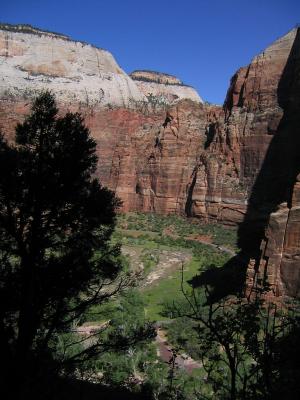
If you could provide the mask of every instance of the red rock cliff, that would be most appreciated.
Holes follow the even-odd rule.
[[[160,213],[180,213],[205,219],[211,219],[228,224],[239,224],[240,247],[254,260],[249,264],[254,266],[253,281],[260,276],[268,275],[274,292],[297,294],[299,285],[299,185],[296,177],[299,173],[299,98],[299,31],[295,29],[274,43],[254,59],[248,67],[242,68],[233,76],[223,108],[216,106],[209,106],[189,100],[182,100],[170,107],[148,103],[135,84],[117,65],[109,53],[57,37],[37,36],[31,41],[30,34],[26,33],[26,49],[22,49],[22,33],[2,33],[3,39],[0,43],[0,54],[3,59],[2,68],[7,77],[0,84],[0,125],[9,138],[13,137],[14,126],[28,110],[30,101],[36,81],[41,85],[45,82],[59,89],[66,87],[67,96],[57,96],[62,113],[68,109],[82,112],[89,127],[98,144],[99,164],[98,173],[102,183],[114,190],[123,201],[123,210],[154,211]],[[32,56],[37,53],[39,62],[43,67],[38,76],[26,65],[21,63],[25,50]],[[47,58],[47,54],[41,54],[37,49],[47,47],[50,41],[59,56],[58,64]],[[59,64],[65,67],[59,76],[47,73]],[[83,53],[88,55],[87,65],[78,63],[77,59]],[[93,82],[93,93],[85,97],[85,88]],[[105,87],[104,96],[97,98],[102,82]],[[107,89],[115,83],[118,87],[111,91]],[[67,68],[68,64],[72,65],[72,75]],[[76,92],[77,85],[80,89],[80,97]],[[7,87],[15,89],[7,92]]]
[[[300,297],[300,158],[300,42],[300,29],[295,29],[279,42],[279,51],[284,45],[288,50],[288,56],[280,75],[277,85],[276,97],[272,100],[278,104],[278,120],[271,130],[271,139],[261,167],[255,181],[249,201],[248,209],[240,231],[243,247],[252,250],[252,258],[249,269],[250,281],[254,285],[266,279],[270,285],[270,294],[277,296],[289,295],[295,297]],[[259,216],[261,223],[253,231],[254,216]],[[252,241],[252,247],[245,243],[247,237]],[[288,43],[292,37],[292,46]],[[255,240],[251,239],[254,234]]]

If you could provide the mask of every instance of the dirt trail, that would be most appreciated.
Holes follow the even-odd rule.
[[[157,331],[156,341],[158,350],[158,354],[163,361],[167,363],[171,362],[173,356],[175,356],[175,365],[179,368],[184,369],[187,373],[191,374],[194,369],[201,368],[202,364],[196,361],[187,355],[182,353],[177,353],[176,356],[172,350],[172,347],[168,344],[167,339],[166,333],[160,328],[158,328]]]
[[[170,275],[174,271],[178,270],[181,265],[189,262],[192,258],[192,251],[188,249],[172,250],[167,250],[161,249],[159,252],[159,260],[157,264],[146,277],[139,287],[144,288],[156,283],[159,280]],[[183,353],[179,353],[175,355],[171,345],[168,344],[166,332],[159,327],[157,329],[157,335],[155,340],[157,344],[157,351],[159,356],[164,362],[169,363],[171,362],[173,356],[175,356],[175,365],[180,368],[184,369],[187,373],[191,374],[194,369],[202,368],[202,364]],[[122,248],[122,253],[130,257],[131,264],[134,270],[142,270],[144,267],[141,257],[143,253],[143,249],[139,246],[123,245]],[[106,323],[99,324],[79,326],[74,331],[83,336],[93,335],[102,330],[108,324]],[[222,246],[212,243],[208,240],[199,238],[196,239],[188,238],[188,240],[194,240],[207,246],[209,246],[217,250],[228,254],[232,256],[237,255],[234,251],[224,246]]]
[[[166,333],[162,328],[156,328],[157,335],[155,341],[157,345],[157,354],[164,362],[169,363],[171,362],[173,356],[175,356],[175,366],[179,368],[184,369],[187,373],[191,374],[194,369],[201,368],[202,364],[196,361],[187,355],[183,353],[179,353],[175,355],[172,347],[168,343]],[[109,320],[105,322],[100,324],[86,325],[76,327],[73,331],[83,337],[86,337],[86,341],[82,342],[85,347],[94,344],[97,340],[97,333],[100,333],[109,324]]]

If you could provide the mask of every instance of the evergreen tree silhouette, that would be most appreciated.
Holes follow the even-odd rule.
[[[24,398],[28,395],[33,396],[35,385],[42,386],[44,377],[65,368],[65,364],[78,358],[84,358],[97,351],[97,343],[64,361],[55,357],[55,351],[60,333],[69,332],[71,324],[78,319],[91,304],[99,304],[120,289],[119,273],[122,266],[116,260],[119,251],[118,247],[111,247],[109,240],[115,226],[115,210],[119,202],[111,191],[102,187],[94,175],[97,161],[96,144],[79,113],[67,113],[64,117],[59,117],[54,96],[48,92],[43,92],[34,100],[30,114],[23,123],[17,125],[15,143],[10,145],[1,135],[0,142],[0,315],[1,392],[9,389],[10,397]],[[110,282],[115,282],[112,289],[108,290]]]

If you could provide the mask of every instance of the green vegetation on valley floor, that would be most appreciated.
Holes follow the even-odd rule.
[[[113,235],[113,242],[120,243],[124,247],[131,248],[134,255],[122,255],[123,264],[129,269],[136,268],[142,265],[143,271],[140,284],[138,283],[145,306],[146,316],[152,321],[159,321],[167,319],[162,313],[166,305],[178,300],[182,300],[181,283],[181,270],[183,264],[183,275],[185,287],[189,287],[188,282],[192,277],[201,273],[210,265],[221,266],[231,257],[219,248],[210,247],[211,243],[230,249],[235,249],[236,229],[223,227],[216,224],[207,224],[174,215],[167,216],[143,213],[119,214],[117,228]],[[165,268],[165,272],[151,284],[143,286],[144,279],[154,270]],[[103,321],[110,306],[105,305],[99,314],[96,306],[86,318],[97,318]],[[172,263],[175,254],[179,260]],[[165,254],[164,262],[160,262]],[[182,258],[182,262],[178,261]]]
[[[138,277],[135,288],[98,307],[94,306],[85,317],[85,324],[102,324],[109,320],[109,331],[104,335],[108,338],[121,334],[126,336],[137,327],[149,322],[159,327],[159,337],[164,338],[163,351],[171,350],[181,366],[174,368],[158,355],[155,350],[160,349],[159,340],[136,344],[127,351],[109,351],[99,358],[94,365],[95,372],[102,374],[102,381],[109,385],[124,385],[133,392],[138,392],[140,383],[144,391],[141,398],[147,398],[148,388],[155,399],[182,399],[186,400],[235,398],[244,400],[243,381],[249,379],[247,396],[252,396],[252,390],[256,391],[264,377],[252,378],[255,367],[261,375],[260,358],[268,344],[269,337],[276,334],[286,320],[276,310],[271,322],[268,316],[269,311],[259,308],[259,304],[250,304],[233,295],[226,299],[217,301],[213,306],[211,317],[207,289],[203,286],[197,287],[194,293],[191,284],[192,280],[211,269],[215,271],[224,267],[237,250],[235,246],[236,230],[175,216],[161,216],[152,214],[131,213],[119,215],[116,229],[112,237],[113,244],[120,243],[122,250],[121,259],[126,271],[135,271]],[[232,355],[238,359],[238,365],[232,371],[226,364]],[[232,375],[236,373],[234,395],[228,396],[232,386]],[[190,318],[194,306],[196,310],[196,319]],[[260,398],[264,398],[265,393],[259,393]],[[275,364],[275,370],[280,368]],[[194,300],[192,293],[197,296]]]
[[[11,146],[1,137],[1,158],[3,175],[0,184],[1,216],[1,294],[1,343],[4,372],[0,386],[2,391],[20,400],[43,398],[45,388],[53,392],[45,394],[48,399],[76,398],[69,392],[61,396],[61,386],[57,392],[56,383],[59,379],[70,389],[71,380],[78,383],[80,398],[85,398],[81,389],[90,382],[99,389],[121,390],[144,400],[196,400],[200,399],[261,400],[297,399],[300,394],[299,348],[300,322],[298,304],[265,302],[266,291],[270,294],[268,283],[260,282],[254,287],[253,296],[246,297],[245,289],[247,261],[235,249],[236,230],[175,216],[134,213],[119,216],[116,223],[115,208],[119,203],[112,192],[102,188],[92,176],[96,164],[95,145],[79,114],[68,114],[60,119],[52,94],[45,92],[34,103],[31,114],[16,130],[16,146]],[[125,397],[114,395],[112,399]]]
[[[132,236],[130,233],[141,232],[152,237],[156,235],[166,237],[171,237],[172,239],[201,240],[208,243],[225,246],[233,250],[237,250],[236,246],[237,236],[237,230],[233,227],[225,227],[216,223],[206,223],[194,218],[186,218],[174,214],[168,215],[160,215],[152,213],[129,213],[125,214],[119,214],[118,219],[117,231],[119,230],[127,236]]]

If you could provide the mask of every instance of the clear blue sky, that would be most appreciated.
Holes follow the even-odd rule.
[[[27,0],[1,0],[0,21],[12,23],[28,23],[38,27],[67,34],[75,39],[85,41],[111,51],[121,67],[128,73],[136,69],[147,69],[170,73],[176,75],[186,83],[194,86],[205,100],[216,103],[223,103],[230,78],[239,67],[248,64],[254,56],[280,36],[284,34],[300,22],[300,0],[147,0]]]

